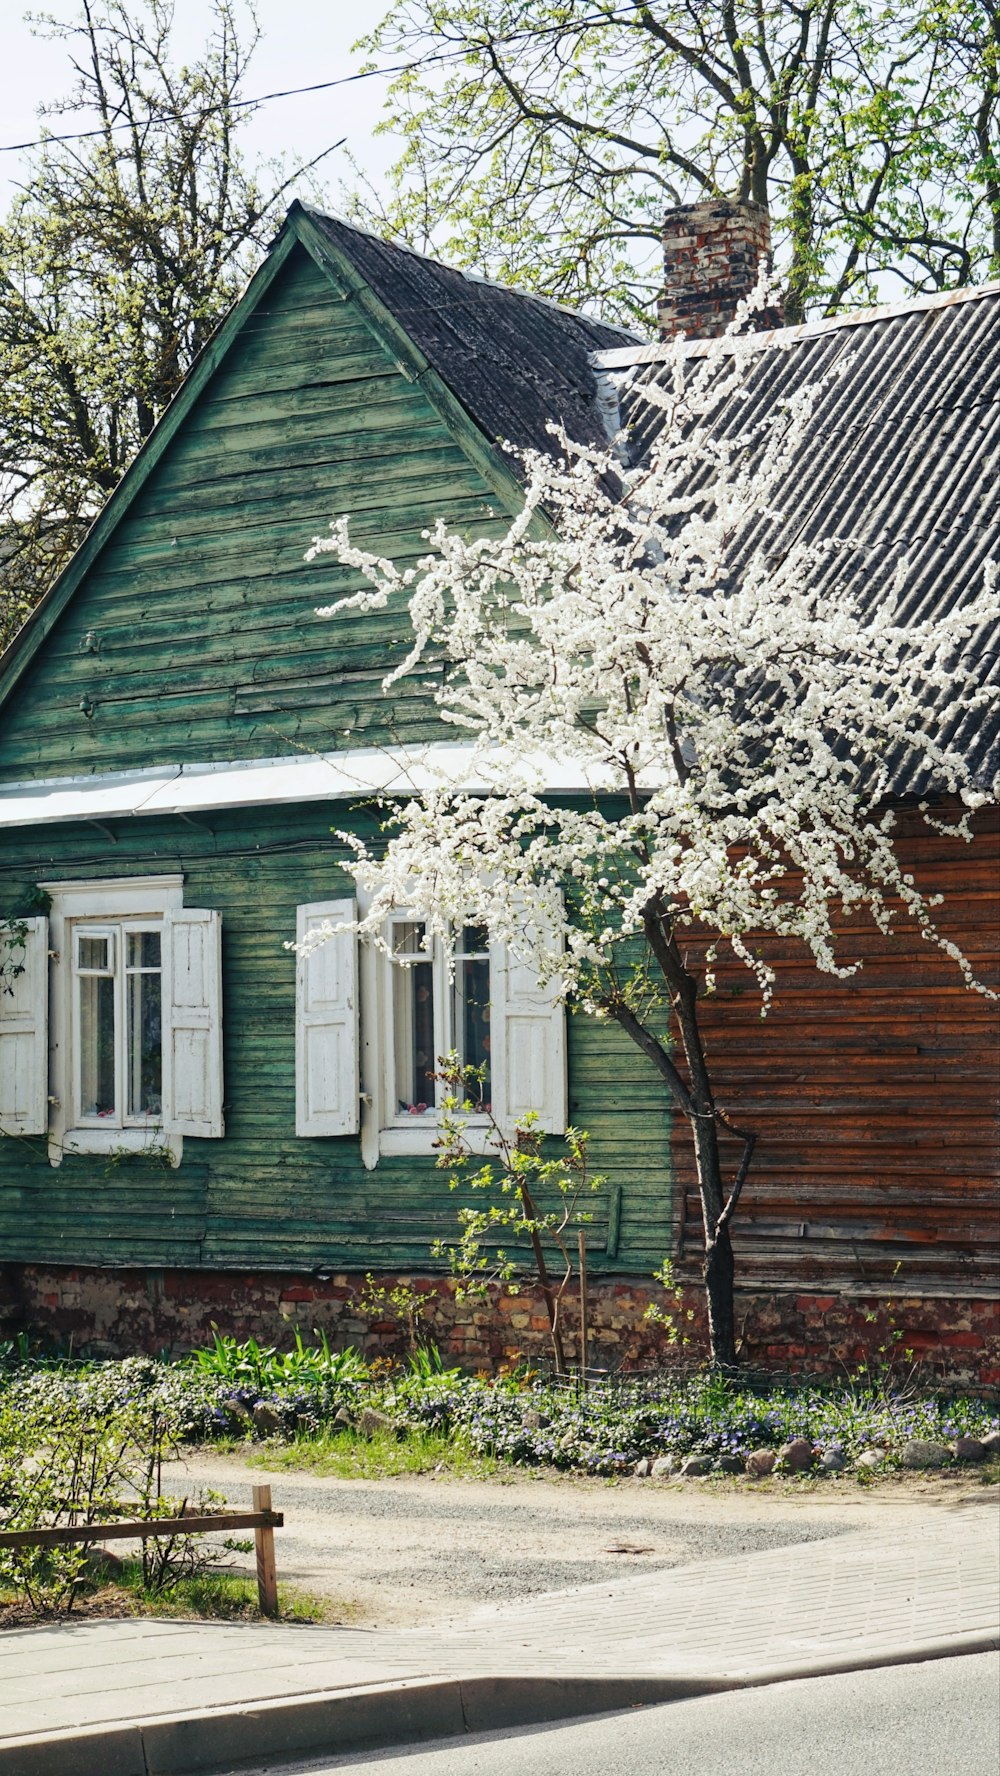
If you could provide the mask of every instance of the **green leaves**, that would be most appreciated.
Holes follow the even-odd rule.
[[[67,1527],[177,1516],[186,1502],[207,1510],[224,1502],[218,1493],[202,1491],[190,1502],[162,1492],[162,1463],[175,1453],[175,1436],[168,1418],[151,1394],[130,1392],[113,1402],[81,1385],[32,1385],[29,1376],[0,1390],[0,1527],[9,1531]],[[55,1610],[69,1612],[92,1571],[85,1543],[49,1548],[26,1547],[0,1550],[0,1584],[40,1613]],[[181,1576],[197,1574],[215,1558],[201,1536],[175,1535],[142,1543],[141,1566],[145,1587],[158,1592]]]
[[[990,0],[808,0],[693,8],[672,0],[629,6],[566,7],[558,0],[400,0],[364,45],[375,63],[408,64],[389,91],[387,126],[404,138],[389,202],[358,192],[356,213],[413,244],[554,298],[596,303],[604,315],[648,328],[661,279],[660,220],[667,207],[718,195],[759,202],[771,213],[789,321],[884,297],[887,271],[913,292],[955,287],[996,272],[1000,253],[1000,181],[997,168],[997,13]]]
[[[298,1327],[294,1332],[294,1347],[282,1353],[273,1346],[261,1346],[252,1335],[243,1341],[220,1333],[214,1323],[212,1348],[195,1350],[186,1361],[192,1370],[237,1389],[247,1389],[258,1395],[270,1392],[283,1393],[297,1386],[325,1385],[334,1386],[363,1379],[366,1373],[364,1361],[352,1346],[338,1353],[331,1350],[326,1333],[316,1328],[317,1345],[307,1346]]]
[[[516,1296],[531,1267],[545,1300],[556,1371],[564,1372],[566,1361],[561,1322],[562,1300],[574,1274],[573,1235],[593,1218],[585,1206],[587,1192],[601,1191],[607,1179],[588,1174],[588,1133],[569,1126],[555,1151],[540,1129],[538,1114],[530,1110],[519,1118],[512,1133],[503,1130],[482,1100],[483,1068],[465,1067],[454,1053],[440,1059],[436,1078],[449,1088],[441,1106],[438,1168],[451,1172],[448,1189],[472,1193],[457,1209],[458,1240],[435,1240],[432,1256],[449,1260],[457,1300],[488,1299],[494,1290]],[[487,1159],[471,1174],[467,1169],[485,1139]],[[469,1118],[476,1112],[480,1126],[470,1130]],[[482,1205],[471,1199],[477,1194],[486,1199]]]
[[[167,0],[102,0],[69,24],[52,24],[50,33],[66,42],[77,77],[68,108],[101,118],[105,132],[90,141],[45,145],[28,164],[25,183],[0,229],[0,648],[4,645],[76,546],[255,266],[271,236],[290,180],[280,168],[266,186],[242,156],[237,133],[253,107],[234,108],[259,35],[253,25],[241,41],[235,0],[209,0],[205,50],[187,66],[174,65],[171,40],[173,11]]]

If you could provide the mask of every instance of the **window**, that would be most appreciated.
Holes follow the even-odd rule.
[[[160,925],[126,923],[104,925],[76,924],[73,929],[74,1077],[76,1122],[82,1126],[95,1118],[108,1127],[145,1126],[162,1120],[163,1105],[162,1000],[162,933]]]
[[[389,1121],[405,1116],[425,1115],[434,1113],[436,1093],[433,1075],[437,1055],[444,1050],[437,1037],[442,1021],[440,1005],[436,1009],[434,1000],[440,997],[433,964],[425,948],[425,925],[421,922],[394,920],[390,938],[391,982],[389,992],[391,1011],[391,1077],[387,1093]]]
[[[490,1103],[491,997],[489,939],[484,927],[466,926],[455,935],[453,973],[439,944],[427,948],[425,923],[403,918],[393,920],[388,951],[392,967],[390,1002],[392,1037],[392,1076],[388,1093],[389,1121],[425,1115],[434,1116],[442,1089],[434,1077],[439,1057],[455,1050],[463,1066],[484,1070],[480,1097],[483,1108]]]
[[[561,1132],[566,1126],[565,1014],[551,986],[539,984],[532,968],[492,941],[483,926],[468,924],[455,933],[453,970],[439,944],[426,941],[426,924],[402,910],[388,922],[384,948],[369,944],[359,947],[353,930],[343,929],[297,963],[297,1134],[307,1136],[361,1134],[362,1161],[371,1168],[382,1155],[431,1154],[434,1149],[441,1089],[433,1077],[440,1056],[454,1049],[464,1064],[484,1072],[479,1116],[470,1116],[470,1133],[484,1142],[488,1133],[487,1108],[504,1128],[532,1108],[546,1131]],[[299,942],[320,925],[350,924],[357,916],[356,902],[346,899],[299,907],[297,929]]]
[[[50,918],[32,918],[17,993],[0,1002],[0,1127],[11,1133],[49,1134],[49,1158],[57,1165],[65,1152],[102,1152],[167,1143],[177,1159],[184,1134],[207,1138],[222,1136],[221,927],[217,912],[184,907],[182,877],[169,876],[41,884],[51,898]]]

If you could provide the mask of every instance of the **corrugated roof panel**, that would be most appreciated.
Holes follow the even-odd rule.
[[[922,307],[793,336],[769,335],[749,360],[741,399],[731,399],[713,422],[723,435],[767,421],[786,397],[834,373],[820,391],[806,436],[776,502],[784,514],[781,522],[763,519],[741,540],[740,559],[770,536],[777,552],[797,542],[843,541],[819,569],[820,584],[839,584],[872,609],[889,596],[898,562],[907,568],[896,611],[901,622],[930,621],[954,609],[981,587],[984,564],[1000,554],[997,491],[1000,464],[1000,291],[993,288],[959,302]],[[1000,770],[1000,700],[970,713],[952,708],[946,691],[927,698],[935,734],[960,748],[985,784]],[[661,363],[641,362],[630,375],[617,352],[614,371],[621,383],[620,406],[637,457],[649,449],[662,420],[644,397],[645,387],[667,375]],[[983,634],[970,644],[986,685],[1000,680],[996,637]],[[894,761],[893,787],[900,793],[930,791],[927,778],[902,756]]]

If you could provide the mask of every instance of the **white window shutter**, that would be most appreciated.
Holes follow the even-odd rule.
[[[164,1132],[202,1138],[218,1138],[223,1136],[222,980],[221,975],[221,915],[215,911],[185,908],[169,912],[165,919],[163,1042]]]
[[[12,922],[15,928],[26,927],[24,948],[0,928],[0,1130],[9,1135],[46,1135],[48,1128],[48,921],[43,915]]]
[[[344,931],[327,939],[307,956],[297,957],[296,982],[296,1135],[310,1137],[351,1135],[360,1128],[360,1096],[357,938],[353,931]],[[352,921],[357,917],[355,900],[348,898],[299,906],[297,910],[297,942],[302,943],[318,926]]]
[[[558,996],[556,982],[539,983],[533,963],[523,960],[499,944],[491,946],[492,1008],[491,1025],[493,1110],[501,1127],[508,1133],[528,1110],[537,1112],[539,1128],[546,1133],[563,1133],[567,1125],[568,1104],[565,1007]],[[525,907],[525,923],[539,915]]]

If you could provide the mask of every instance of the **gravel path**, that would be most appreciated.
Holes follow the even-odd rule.
[[[914,1508],[943,1508],[931,1498],[878,1498],[846,1484],[791,1496],[699,1485],[538,1479],[467,1482],[432,1476],[352,1481],[250,1467],[239,1459],[192,1452],[169,1484],[178,1491],[198,1483],[217,1487],[235,1507],[249,1506],[252,1482],[269,1480],[287,1526],[276,1534],[279,1577],[337,1602],[343,1620],[378,1627],[405,1627],[464,1618],[475,1607],[582,1584],[599,1583],[636,1572],[778,1548],[884,1522],[895,1513],[912,1523]],[[236,1556],[236,1564],[252,1566],[252,1558]]]

